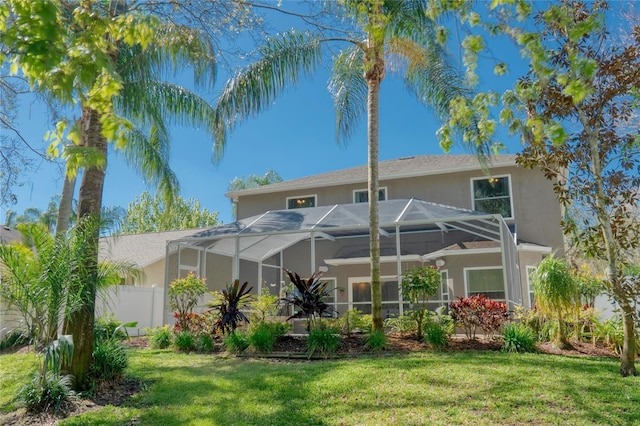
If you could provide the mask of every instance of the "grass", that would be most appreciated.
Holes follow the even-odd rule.
[[[149,387],[123,407],[108,407],[63,421],[62,425],[98,424],[103,425],[346,425],[413,424],[508,425],[516,424],[615,425],[640,425],[640,377],[622,379],[617,375],[619,361],[614,359],[574,358],[535,354],[514,354],[490,352],[425,352],[402,356],[288,363],[173,352],[164,350],[141,350],[133,352],[128,372],[148,381]],[[15,408],[15,390],[21,376],[26,379],[35,364],[25,360],[29,355],[0,355],[0,372],[4,381],[0,391],[0,411],[5,412]],[[8,387],[5,380],[7,372],[11,380]]]

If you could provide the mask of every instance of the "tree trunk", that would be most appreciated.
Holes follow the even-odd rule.
[[[619,253],[619,247],[615,240],[612,222],[606,207],[607,199],[603,178],[605,171],[600,156],[598,141],[599,127],[591,126],[588,117],[584,112],[580,111],[579,117],[584,129],[589,129],[589,146],[591,161],[591,172],[594,179],[595,211],[603,238],[608,268],[608,278],[614,298],[623,312],[623,350],[621,356],[620,374],[624,377],[636,375],[635,362],[636,352],[634,310],[624,289],[624,283],[621,276]]]
[[[65,319],[64,333],[73,335],[75,348],[69,372],[75,377],[75,388],[79,390],[87,388],[87,377],[92,360],[93,340],[93,332],[95,316],[96,283],[98,276],[98,253],[99,227],[92,225],[91,221],[99,221],[102,202],[102,197],[107,155],[107,142],[101,133],[100,114],[96,111],[86,107],[82,110],[83,142],[86,147],[94,149],[105,157],[103,167],[87,166],[84,171],[79,193],[78,214],[78,228],[87,239],[80,272],[82,276],[83,286],[82,291],[83,307]]]
[[[75,190],[76,178],[75,174],[71,179],[66,173],[62,193],[58,210],[58,214],[56,224],[56,236],[59,237],[65,235],[69,227],[71,217],[73,197]]]
[[[379,157],[379,105],[380,85],[385,73],[384,55],[384,40],[379,38],[379,34],[370,30],[364,57],[364,75],[368,88],[367,106],[368,122],[368,190],[369,214],[371,294],[372,306],[372,330],[377,331],[383,331],[382,306],[382,297],[380,273],[379,193],[378,169]],[[372,27],[380,26],[381,12],[381,6],[377,5],[377,11],[370,13],[369,20]]]
[[[379,190],[378,173],[379,149],[379,97],[380,81],[369,81],[368,98],[368,189],[369,213],[370,245],[370,259],[373,331],[383,331],[381,282],[380,275],[380,260],[379,205],[378,194]]]
[[[634,308],[626,296],[615,297],[620,306],[622,312],[623,332],[623,346],[621,356],[621,364],[619,370],[621,377],[635,376],[638,375],[635,365],[635,361],[637,350],[635,335],[636,335],[636,325],[634,319]],[[621,287],[623,283],[618,283],[616,287]]]

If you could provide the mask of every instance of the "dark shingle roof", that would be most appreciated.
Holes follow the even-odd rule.
[[[379,180],[385,180],[437,174],[441,174],[472,170],[477,170],[482,168],[475,155],[421,155],[383,161],[379,162]],[[231,198],[238,196],[322,187],[340,184],[361,183],[367,181],[367,164],[354,167],[290,180],[259,187],[230,192],[225,195]],[[511,166],[515,164],[515,155],[499,155],[491,159],[489,167]]]

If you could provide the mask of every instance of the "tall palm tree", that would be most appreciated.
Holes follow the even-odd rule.
[[[387,71],[396,72],[403,78],[407,89],[414,94],[419,102],[428,105],[441,117],[446,117],[451,100],[470,95],[463,80],[449,62],[441,45],[437,43],[435,23],[427,17],[428,0],[343,0],[338,7],[329,1],[331,11],[339,18],[347,18],[353,25],[353,31],[328,34],[326,25],[318,32],[290,31],[267,39],[267,43],[260,49],[261,58],[241,71],[227,82],[216,106],[216,138],[215,153],[222,157],[227,139],[227,130],[232,130],[237,124],[262,111],[291,83],[297,83],[302,75],[310,74],[317,69],[328,50],[322,48],[325,44],[341,50],[333,59],[333,71],[329,86],[337,113],[336,134],[339,142],[351,135],[358,120],[366,113],[368,137],[368,185],[372,306],[374,330],[382,330],[382,302],[381,298],[378,198],[379,119],[380,87]],[[490,145],[484,143],[470,147],[482,158],[490,154]],[[392,68],[388,66],[392,61],[400,64]]]
[[[165,80],[166,74],[192,70],[195,85],[199,88],[212,89],[216,67],[212,43],[195,29],[173,23],[155,22],[153,40],[145,48],[137,44],[120,43],[112,46],[109,54],[113,71],[120,77],[121,89],[112,99],[113,109],[128,130],[117,140],[107,140],[101,112],[84,103],[79,124],[80,142],[66,149],[67,160],[74,168],[83,167],[83,173],[79,191],[77,218],[100,217],[108,145],[111,141],[128,162],[135,165],[147,182],[155,183],[168,201],[178,192],[178,180],[169,167],[169,126],[175,124],[196,126],[212,130],[213,107],[193,92]],[[95,297],[95,286],[87,286],[86,308],[74,312],[65,323],[65,333],[74,335],[75,349],[71,372],[76,378],[78,388],[84,386],[91,361]],[[96,230],[88,242],[87,270],[90,278],[97,277],[98,234]],[[97,11],[109,18],[128,13],[121,1],[120,6]],[[63,218],[59,223],[69,223]]]
[[[130,127],[125,136],[126,144],[116,147],[126,162],[137,170],[148,184],[156,185],[166,203],[170,204],[171,200],[179,191],[179,183],[169,164],[170,144],[170,126],[176,124],[210,129],[213,108],[206,100],[189,89],[166,80],[167,74],[174,74],[191,65],[194,69],[193,77],[197,88],[212,89],[217,71],[213,48],[205,38],[192,28],[178,26],[172,23],[163,23],[156,31],[153,41],[144,50],[139,46],[122,45],[117,52],[115,69],[122,79],[122,89],[114,101],[114,110],[129,122]],[[58,218],[59,224],[70,224],[71,206],[75,185],[74,173],[68,169],[63,189]],[[67,146],[66,156],[83,155],[82,146]],[[61,232],[67,231],[63,225]]]

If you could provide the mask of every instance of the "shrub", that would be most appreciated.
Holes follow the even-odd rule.
[[[150,344],[151,348],[156,349],[166,349],[171,345],[172,341],[172,333],[168,326],[164,325],[166,326],[156,328],[150,331]]]
[[[207,289],[206,285],[203,279],[190,272],[187,277],[174,280],[170,285],[168,293],[170,298],[170,306],[172,310],[176,312],[177,326],[180,330],[190,330],[190,315],[197,304],[200,297],[204,295]]]
[[[321,272],[314,272],[309,279],[302,279],[298,274],[284,269],[295,288],[294,292],[288,292],[285,298],[281,299],[288,306],[293,306],[295,314],[289,317],[287,320],[298,318],[307,318],[307,330],[311,331],[316,320],[320,320],[324,317],[331,317],[335,310],[325,301],[330,297],[332,289],[328,288],[329,282],[320,282]]]
[[[463,328],[468,339],[475,339],[477,327],[482,329],[487,337],[490,337],[499,330],[509,318],[509,312],[505,303],[494,301],[483,295],[476,295],[463,298],[461,296],[457,301],[450,303],[451,315],[457,325]]]
[[[368,332],[371,328],[371,319],[369,315],[363,316],[361,311],[356,308],[348,310],[341,316],[335,320],[335,327],[339,330],[341,334],[349,336],[355,332],[356,330],[362,332]]]
[[[536,308],[530,309],[526,309],[520,306],[516,306],[513,318],[520,323],[526,326],[532,330],[535,336],[538,341],[549,341],[548,328],[545,324],[546,322],[544,318]]]
[[[446,324],[431,321],[426,324],[424,328],[424,336],[426,341],[433,348],[438,350],[446,347],[449,335]]]
[[[265,321],[267,317],[277,315],[279,308],[279,297],[276,295],[270,295],[267,291],[249,302],[248,304],[250,311],[250,321],[254,324],[259,324]]]
[[[31,382],[23,387],[18,394],[18,398],[24,402],[27,412],[34,413],[51,412],[55,414],[72,406],[76,396],[75,392],[71,390],[72,380],[72,376],[68,375],[59,375],[52,372],[48,372],[42,377],[38,372]]]
[[[0,351],[1,351],[19,346],[29,344],[30,340],[28,335],[24,332],[18,329],[14,329],[4,336],[4,337],[0,342]]]
[[[426,302],[429,297],[436,295],[442,282],[442,276],[439,270],[434,266],[424,267],[426,266],[419,266],[405,271],[401,286],[402,293],[415,307],[412,316],[416,323],[417,338],[422,340],[423,334],[423,327],[427,314],[427,309]]]
[[[310,357],[317,352],[326,359],[334,354],[339,346],[340,342],[340,337],[336,329],[321,324],[321,325],[314,328],[309,332],[307,343],[308,356]]]
[[[382,331],[378,330],[372,330],[367,336],[365,340],[364,348],[370,351],[379,352],[387,348],[387,338],[386,334]]]
[[[94,339],[102,341],[114,338],[121,340],[127,337],[125,330],[119,327],[123,325],[122,321],[116,319],[114,315],[111,314],[95,320],[94,329]]]
[[[241,353],[246,350],[249,346],[247,335],[243,333],[236,330],[225,336],[223,340],[224,345],[227,351],[233,354],[237,355]]]
[[[195,347],[198,352],[213,352],[215,348],[214,341],[211,335],[207,334],[198,334],[195,338]]]
[[[220,331],[224,334],[228,334],[234,332],[239,325],[243,322],[248,324],[249,320],[241,310],[248,303],[252,287],[247,288],[249,282],[244,282],[240,287],[239,280],[235,280],[233,285],[227,287],[220,292],[218,300],[212,305],[213,309],[217,311],[219,315],[218,319],[215,324],[215,329]]]
[[[384,320],[384,326],[389,329],[393,332],[399,333],[402,335],[414,333],[417,334],[417,325],[415,321],[411,315],[411,311],[406,311],[406,313],[397,317],[388,318]]]
[[[112,380],[122,375],[125,369],[128,365],[128,355],[127,348],[119,341],[112,339],[95,341],[93,352],[93,361],[91,365],[91,378],[99,380]]]
[[[249,347],[258,352],[270,353],[273,349],[273,347],[278,338],[282,336],[286,331],[286,327],[281,326],[282,323],[270,322],[262,322],[252,330],[248,338]]]
[[[535,334],[529,327],[523,324],[514,323],[510,323],[503,328],[502,335],[504,342],[503,351],[510,352],[534,352],[536,339]]]
[[[190,351],[195,349],[195,338],[194,334],[189,331],[181,331],[175,335],[174,341],[174,345],[178,350],[185,351]]]
[[[621,354],[624,340],[623,326],[621,317],[613,317],[609,319],[601,322],[596,320],[594,330],[593,339],[593,343],[600,342],[612,349],[617,355]]]

